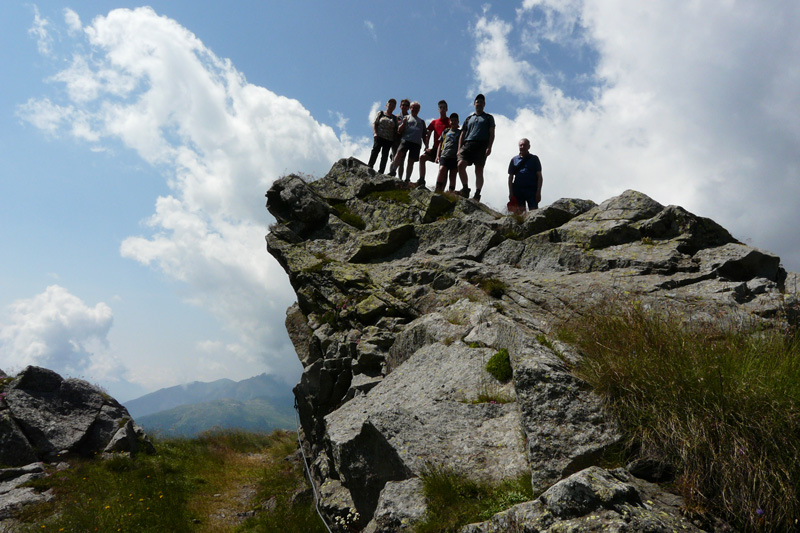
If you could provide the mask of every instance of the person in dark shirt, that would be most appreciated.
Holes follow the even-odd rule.
[[[530,141],[524,137],[518,142],[519,155],[513,157],[509,165],[508,174],[509,199],[516,198],[519,207],[523,213],[526,209],[538,209],[538,204],[541,200],[541,190],[543,182],[542,169],[539,157],[530,153]]]
[[[484,177],[483,173],[486,159],[491,153],[495,135],[495,122],[492,115],[484,112],[485,104],[485,98],[483,94],[478,94],[474,101],[475,112],[469,115],[464,122],[459,142],[458,163],[458,171],[463,187],[461,195],[468,198],[470,192],[466,170],[468,166],[475,164],[476,184],[474,200],[480,200]]]

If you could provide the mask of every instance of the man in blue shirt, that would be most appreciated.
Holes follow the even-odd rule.
[[[519,141],[519,155],[513,157],[509,165],[508,173],[509,199],[515,197],[521,210],[532,209],[538,209],[538,204],[541,200],[541,190],[543,181],[541,164],[538,156],[530,154],[530,141],[524,138]]]

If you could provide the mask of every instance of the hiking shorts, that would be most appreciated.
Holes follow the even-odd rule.
[[[430,148],[422,150],[421,155],[425,155],[426,161],[435,161],[436,157],[436,151],[431,148]]]
[[[457,168],[458,161],[456,157],[448,158],[444,158],[440,157],[439,163],[441,167],[443,167],[448,170],[452,170]]]
[[[463,160],[469,165],[473,164],[477,167],[482,167],[485,165],[486,157],[486,151],[488,147],[488,141],[466,141],[462,146],[458,156],[459,161]]]
[[[413,142],[403,140],[405,141],[401,141],[398,151],[407,150],[408,157],[408,161],[413,162],[417,162],[419,159],[421,145]]]

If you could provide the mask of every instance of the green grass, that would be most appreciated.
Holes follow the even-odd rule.
[[[477,284],[485,293],[493,298],[499,299],[507,292],[508,288],[507,284],[501,280],[494,278],[484,278],[475,280]]]
[[[677,486],[691,511],[720,515],[742,531],[794,531],[800,518],[800,349],[795,339],[779,331],[764,331],[689,325],[679,315],[649,311],[636,302],[612,302],[564,325],[561,338],[577,343],[586,357],[575,371],[603,396],[611,412],[618,419],[628,439],[629,449],[640,455],[660,459],[678,468]]]
[[[502,348],[490,358],[486,365],[486,370],[496,379],[501,382],[506,382],[511,379],[513,374],[508,349]]]
[[[260,525],[275,517],[283,524],[282,531],[325,531],[310,501],[292,503],[290,498],[300,488],[307,487],[300,463],[283,459],[297,448],[295,433],[277,431],[271,434],[226,431],[204,434],[197,438],[156,440],[157,455],[142,455],[132,458],[122,455],[109,459],[70,460],[71,468],[59,472],[50,466],[47,476],[30,484],[38,490],[52,489],[56,497],[50,502],[25,508],[20,518],[20,531],[134,531],[138,532],[265,531]],[[261,509],[261,501],[272,500],[271,510],[260,512],[240,525],[230,519],[238,513]],[[255,498],[242,490],[247,484],[256,487]]]
[[[534,499],[529,474],[525,473],[517,478],[494,484],[472,480],[462,474],[444,468],[430,467],[422,476],[424,493],[428,506],[427,512],[423,519],[415,528],[416,533],[439,533],[459,531],[462,526],[470,523],[488,520],[492,516],[517,504]]]
[[[360,230],[364,230],[366,227],[366,223],[361,216],[351,210],[343,201],[339,203],[331,204],[331,206],[334,210],[336,214],[341,220],[347,224]]]
[[[365,198],[369,201],[375,201],[375,200],[400,204],[411,204],[411,199],[409,189],[392,189],[394,190],[376,191],[367,194]]]

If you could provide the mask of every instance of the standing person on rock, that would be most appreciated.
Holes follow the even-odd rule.
[[[390,161],[393,163],[396,157],[402,137],[399,131],[399,127],[403,120],[408,116],[411,103],[409,99],[402,99],[400,102],[400,107],[401,113],[398,117],[398,128],[395,132],[395,139],[392,148]],[[403,172],[404,170],[402,162],[399,166],[399,176],[401,180],[403,177]]]
[[[457,161],[458,143],[461,132],[459,128],[459,117],[457,113],[452,113],[449,118],[450,124],[450,128],[442,133],[438,148],[436,162],[440,164],[435,191],[439,192],[443,192],[449,174],[449,192],[454,192],[457,170]]]
[[[440,100],[438,103],[438,109],[440,114],[439,118],[432,120],[427,127],[424,140],[425,148],[419,159],[419,180],[415,183],[419,187],[425,187],[426,168],[425,163],[428,161],[435,161],[437,157],[439,143],[442,133],[450,127],[450,120],[447,115],[448,107],[446,100]],[[433,136],[433,146],[428,148],[430,136]]]
[[[519,210],[524,213],[528,209],[538,209],[538,204],[541,200],[541,190],[543,182],[542,167],[538,156],[530,153],[530,142],[526,137],[518,142],[519,155],[513,157],[509,163],[508,174],[509,200],[516,198]]]
[[[407,169],[405,179],[407,185],[410,181],[414,164],[418,161],[426,126],[424,120],[418,116],[421,107],[419,102],[415,101],[410,105],[411,115],[404,117],[397,131],[403,136],[397,153],[390,169],[390,176],[394,176],[398,167],[402,167],[403,162],[408,152],[408,158]],[[402,169],[400,174],[402,177]]]
[[[387,102],[385,111],[379,111],[372,125],[374,142],[368,165],[372,169],[380,152],[381,158],[379,169],[379,173],[384,173],[386,166],[390,149],[392,148],[396,135],[397,137],[398,117],[392,113],[396,106],[396,101],[393,97]]]
[[[470,193],[466,169],[469,165],[475,164],[476,182],[474,200],[480,200],[484,179],[483,171],[487,157],[491,154],[492,147],[495,137],[495,122],[492,115],[484,112],[485,104],[485,98],[483,94],[478,94],[473,103],[475,111],[466,118],[463,124],[461,136],[459,142],[458,165],[458,172],[464,187],[459,193],[467,199]]]

